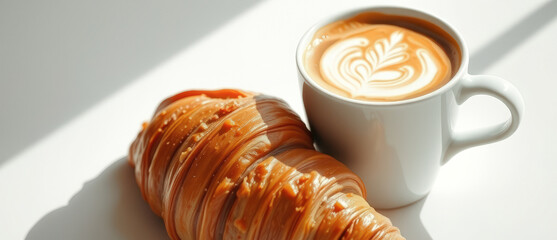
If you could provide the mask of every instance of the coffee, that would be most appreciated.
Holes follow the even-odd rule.
[[[367,190],[367,200],[379,209],[400,207],[416,201],[428,193],[441,166],[457,153],[467,148],[500,140],[512,135],[517,128],[523,115],[524,104],[520,93],[510,82],[494,76],[468,74],[469,53],[464,42],[455,29],[437,17],[417,10],[400,7],[372,7],[338,14],[325,19],[302,36],[296,52],[296,62],[305,112],[318,149],[337,158],[363,179]],[[489,95],[503,102],[511,114],[506,120],[497,124],[467,131],[457,131],[454,125],[459,119],[457,115],[459,105],[476,95]],[[371,90],[361,89],[362,82],[372,86]],[[375,96],[376,91],[384,95]],[[337,82],[328,83],[332,79]]]
[[[375,12],[365,12],[348,19],[340,20],[327,25],[318,30],[304,52],[304,65],[311,78],[322,87],[335,94],[354,99],[372,101],[396,101],[408,99],[427,94],[441,87],[449,81],[457,71],[460,64],[460,50],[455,40],[447,33],[437,26],[426,21],[411,17],[391,15]]]

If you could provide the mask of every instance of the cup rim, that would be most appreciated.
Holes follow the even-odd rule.
[[[337,14],[319,21],[309,28],[302,36],[298,42],[296,50],[296,63],[299,73],[303,77],[303,81],[311,87],[329,97],[338,101],[351,103],[356,105],[377,106],[385,106],[404,105],[427,100],[439,95],[451,89],[457,84],[458,80],[466,74],[469,60],[469,52],[459,32],[451,25],[445,21],[434,15],[418,9],[398,6],[373,6],[371,7],[357,8]],[[305,69],[303,58],[304,52],[308,44],[314,36],[315,32],[327,24],[343,19],[351,17],[363,12],[374,12],[372,11],[395,15],[415,17],[432,23],[441,28],[454,38],[460,48],[461,54],[461,60],[458,71],[454,75],[448,82],[441,87],[429,93],[412,98],[393,101],[374,101],[354,99],[343,96],[333,93],[316,83],[309,75]]]

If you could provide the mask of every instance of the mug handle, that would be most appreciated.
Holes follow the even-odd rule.
[[[455,132],[450,128],[449,144],[444,157],[443,164],[447,162],[455,154],[467,148],[479,145],[493,142],[505,139],[514,133],[518,126],[522,118],[524,109],[524,103],[521,95],[517,89],[509,82],[499,77],[487,75],[465,75],[461,81],[460,88],[455,94],[458,105],[462,104],[473,95],[488,95],[496,98],[503,102],[510,111],[511,115],[510,118],[503,122],[489,126],[463,132]]]

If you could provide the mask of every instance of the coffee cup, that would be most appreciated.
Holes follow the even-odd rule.
[[[400,7],[373,7],[351,11],[331,17],[311,27],[302,37],[296,51],[296,60],[303,101],[310,128],[315,137],[317,148],[341,161],[363,179],[367,190],[367,199],[375,208],[386,209],[404,206],[423,198],[429,193],[441,166],[457,153],[467,148],[504,139],[515,133],[523,115],[524,103],[518,90],[509,82],[498,77],[485,75],[472,75],[468,73],[469,52],[464,42],[455,29],[441,19],[422,11]],[[510,112],[510,117],[504,122],[467,131],[456,131],[454,127],[457,117],[458,107],[473,95],[489,95],[503,102]],[[388,50],[396,52],[381,60],[384,64],[379,67],[378,59]],[[415,59],[414,65],[407,63]],[[429,40],[438,46],[431,46]],[[403,42],[406,36],[410,40]]]

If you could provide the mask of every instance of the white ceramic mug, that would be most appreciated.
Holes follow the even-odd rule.
[[[469,52],[460,35],[447,23],[432,15],[416,10],[398,7],[372,7],[338,15],[321,22],[309,29],[300,40],[296,54],[297,65],[304,104],[310,127],[315,137],[319,150],[332,155],[344,163],[363,179],[367,190],[367,200],[376,208],[393,208],[406,205],[425,197],[432,186],[440,167],[456,153],[469,147],[501,140],[509,136],[517,129],[523,114],[524,105],[521,95],[511,83],[498,77],[468,74]],[[304,68],[303,59],[304,51],[318,29],[330,23],[369,11],[379,12],[423,19],[440,27],[456,40],[461,50],[461,63],[458,71],[448,83],[433,92],[407,100],[387,102],[375,102],[351,99],[331,93],[313,81]],[[454,132],[454,126],[458,106],[474,95],[489,95],[502,101],[508,108],[511,114],[510,118],[502,123],[466,132]]]

